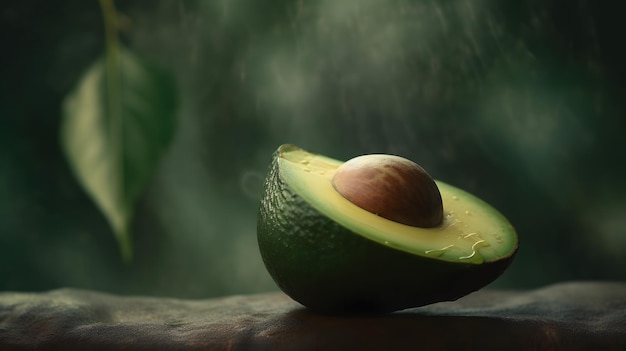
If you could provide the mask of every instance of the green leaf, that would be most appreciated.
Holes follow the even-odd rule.
[[[123,258],[130,261],[132,255],[132,238],[130,227],[136,202],[159,160],[173,137],[175,127],[176,89],[173,81],[167,73],[155,66],[143,61],[122,46],[117,46],[115,50],[94,64],[84,75],[74,91],[64,101],[61,134],[62,145],[67,158],[77,178],[108,220],[117,238]]]

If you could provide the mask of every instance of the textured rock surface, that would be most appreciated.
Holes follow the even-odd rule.
[[[27,349],[99,350],[108,349],[133,349],[146,350],[167,349],[282,350],[374,349],[387,350],[410,349],[476,349],[485,347],[489,349],[572,350],[626,350],[626,283],[583,282],[558,284],[531,291],[481,291],[454,302],[441,303],[384,316],[334,317],[313,314],[280,293],[220,298],[196,301],[159,298],[123,297],[94,292],[66,289],[42,293],[0,293],[0,350]]]

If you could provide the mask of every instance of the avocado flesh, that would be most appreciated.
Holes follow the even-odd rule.
[[[436,182],[442,196],[444,211],[444,220],[440,226],[432,228],[419,228],[398,223],[373,214],[355,205],[346,199],[333,188],[331,180],[336,170],[343,162],[319,155],[313,154],[294,146],[285,146],[281,148],[280,159],[284,180],[294,191],[305,199],[320,212],[341,225],[362,236],[379,243],[408,253],[453,262],[459,261],[476,264],[500,259],[509,255],[517,243],[513,228],[501,214],[481,200],[466,192],[439,181]]]
[[[283,145],[275,153],[266,182],[259,212],[257,232],[260,251],[268,272],[285,293],[308,308],[330,314],[384,313],[441,301],[454,300],[481,288],[494,280],[508,267],[517,249],[517,236],[508,221],[488,205],[469,194],[439,182],[444,202],[444,210],[448,215],[440,227],[427,229],[406,226],[382,218],[359,208],[336,193],[329,181],[334,171],[342,162],[310,153],[292,145]],[[475,223],[466,220],[465,216],[484,218],[479,221],[481,231],[472,227]],[[474,205],[449,208],[450,204]]]

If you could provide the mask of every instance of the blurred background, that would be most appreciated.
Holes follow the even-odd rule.
[[[473,192],[503,212],[518,230],[521,244],[511,268],[491,286],[499,288],[532,288],[566,280],[626,280],[626,148],[623,143],[626,126],[626,52],[623,43],[623,6],[614,1],[556,0],[461,0],[449,1],[370,0],[270,1],[246,0],[117,0],[116,5],[124,22],[120,37],[131,50],[166,70],[174,77],[178,96],[176,133],[138,202],[133,223],[134,261],[124,263],[109,224],[73,175],[60,143],[61,103],[80,81],[82,75],[105,51],[101,8],[96,0],[38,1],[6,0],[0,6],[0,290],[33,291],[73,287],[117,293],[196,298],[277,290],[261,262],[256,243],[256,216],[263,180],[273,152],[282,143],[293,143],[311,151],[346,160],[362,153],[395,153],[420,163],[436,178]]]

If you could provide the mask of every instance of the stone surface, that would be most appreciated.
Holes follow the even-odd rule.
[[[310,312],[280,293],[228,297],[203,300],[185,300],[161,298],[125,297],[87,291],[64,289],[41,293],[0,293],[0,350],[39,349],[88,350],[125,349],[151,350],[170,349],[201,350],[205,349],[242,350],[337,350],[463,349],[552,350],[626,350],[626,282],[573,282],[558,284],[531,291],[503,291],[483,290],[454,302],[440,303],[383,316],[340,317],[319,315]]]

